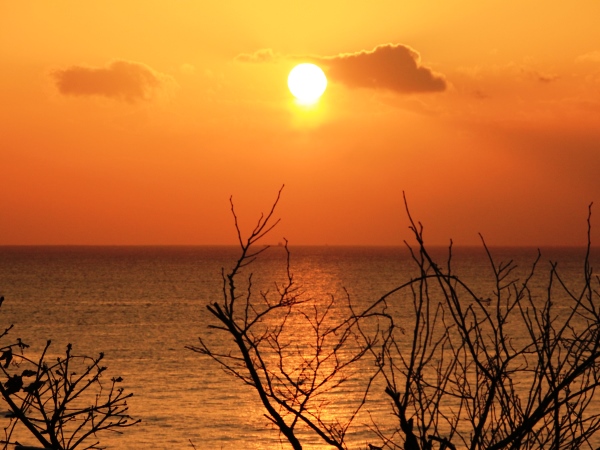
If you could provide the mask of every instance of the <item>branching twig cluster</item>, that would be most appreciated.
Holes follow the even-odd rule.
[[[51,361],[47,355],[52,342],[48,341],[39,358],[32,359],[23,352],[29,346],[17,339],[17,342],[0,348],[0,371],[3,379],[0,385],[0,395],[8,407],[9,413],[9,423],[4,429],[3,449],[7,449],[9,445],[19,443],[13,440],[13,435],[18,427],[25,428],[32,437],[45,448],[54,450],[91,449],[101,449],[96,434],[105,431],[117,432],[140,422],[129,415],[127,401],[133,394],[125,392],[119,385],[122,381],[121,377],[106,380],[104,376],[106,369],[102,364],[104,357],[102,353],[97,357],[82,356],[73,354],[71,344],[67,346],[65,355]],[[6,336],[8,329],[0,337]]]
[[[393,334],[385,350],[382,365],[390,396],[400,423],[405,449],[458,448],[498,450],[506,448],[535,449],[592,448],[594,437],[600,428],[600,410],[591,408],[594,395],[600,384],[600,343],[598,339],[600,313],[598,292],[592,288],[592,272],[589,263],[590,243],[585,260],[583,287],[579,293],[571,291],[559,276],[556,263],[552,264],[545,298],[539,299],[532,293],[531,282],[540,258],[539,254],[529,275],[521,281],[514,274],[516,265],[512,262],[496,264],[488,247],[482,242],[489,258],[495,289],[490,298],[478,297],[452,270],[452,245],[444,268],[435,262],[424,245],[422,226],[414,222],[406,208],[418,246],[411,250],[414,261],[420,270],[420,276],[412,281],[413,309],[413,340],[410,352],[401,351]],[[380,433],[380,437],[391,449],[399,445]]]
[[[286,279],[277,285],[274,292],[262,292],[255,297],[252,274],[247,275],[245,292],[239,294],[238,287],[242,283],[243,269],[269,247],[253,248],[257,241],[275,226],[278,221],[270,222],[279,199],[279,194],[269,214],[261,217],[247,239],[243,241],[232,202],[232,210],[240,243],[241,255],[230,272],[223,275],[223,300],[206,305],[209,311],[219,322],[211,327],[229,334],[235,341],[235,350],[220,352],[200,339],[199,344],[187,348],[210,357],[219,363],[224,370],[255,389],[266,412],[266,416],[277,428],[294,449],[302,449],[298,433],[299,428],[314,434],[325,443],[335,448],[344,449],[346,432],[366,399],[366,394],[349,415],[343,419],[325,414],[331,400],[327,395],[345,382],[352,368],[367,352],[371,344],[363,342],[356,326],[356,321],[349,319],[337,323],[332,317],[338,311],[333,299],[318,304],[312,299],[304,298],[291,273],[287,240],[284,248],[287,256]],[[374,374],[366,382],[367,390]]]
[[[600,428],[600,408],[593,409],[593,400],[600,383],[600,315],[599,294],[590,264],[590,218],[582,289],[574,293],[560,277],[556,263],[552,263],[547,289],[543,296],[534,292],[533,279],[541,258],[540,254],[523,280],[517,276],[515,262],[497,263],[482,237],[483,248],[487,252],[494,288],[492,293],[477,293],[452,270],[452,243],[445,264],[435,261],[424,242],[422,225],[413,220],[405,200],[406,210],[417,246],[407,245],[418,274],[359,311],[349,300],[345,308],[332,298],[321,302],[303,298],[290,270],[290,256],[286,240],[287,277],[274,294],[264,293],[254,296],[252,274],[247,274],[242,290],[244,271],[267,247],[255,249],[256,243],[278,223],[272,218],[281,190],[268,215],[262,216],[246,241],[242,237],[235,212],[231,205],[242,253],[230,273],[223,273],[223,300],[206,306],[217,322],[212,327],[233,337],[235,347],[221,352],[201,339],[191,350],[207,355],[220,364],[224,370],[256,390],[268,417],[294,449],[302,449],[299,428],[313,432],[324,444],[339,449],[347,448],[347,432],[360,411],[373,402],[388,399],[398,420],[396,430],[388,431],[372,413],[373,442],[367,448],[416,450],[437,449],[568,449],[591,448]],[[337,410],[328,400],[359,366],[364,388],[346,420],[335,419]],[[405,292],[413,302],[402,305],[402,328],[393,313],[399,292]],[[371,392],[375,378],[383,379],[385,395],[376,395]],[[365,357],[373,359],[371,364],[364,364]]]

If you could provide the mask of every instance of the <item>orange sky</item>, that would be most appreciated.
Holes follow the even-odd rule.
[[[400,244],[409,237],[401,193],[405,190],[414,217],[424,223],[426,240],[433,244],[477,244],[481,232],[489,245],[584,245],[588,204],[597,202],[592,221],[600,232],[600,1],[583,0],[573,4],[543,1],[307,1],[299,2],[227,0],[0,1],[0,244],[233,244],[236,238],[228,204],[232,194],[243,226],[253,224],[261,211],[267,211],[280,186],[285,184],[278,214],[282,221],[271,237],[274,243],[286,236],[292,244]],[[318,62],[329,78],[328,90],[313,109],[296,106],[285,84],[290,68],[302,61]]]

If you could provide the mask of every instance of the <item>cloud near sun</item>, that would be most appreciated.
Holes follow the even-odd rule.
[[[447,84],[444,76],[425,66],[420,65],[420,54],[408,46],[397,44],[385,44],[376,47],[370,51],[362,51],[325,57],[315,56],[300,57],[296,56],[281,56],[274,54],[271,49],[261,49],[254,53],[238,55],[235,59],[241,62],[253,62],[257,63],[274,61],[281,58],[309,60],[325,67],[329,81],[339,82],[353,88],[361,88],[384,89],[400,93],[439,92],[446,90]]]
[[[171,77],[157,72],[145,65],[140,63],[124,61],[114,61],[106,67],[97,68],[82,66],[72,66],[68,68],[54,71],[52,75],[60,92],[64,95],[79,96],[90,96],[97,95],[133,103],[142,100],[150,100],[162,89],[167,85],[176,83]]]

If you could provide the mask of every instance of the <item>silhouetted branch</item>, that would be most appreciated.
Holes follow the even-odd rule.
[[[305,298],[290,271],[290,251],[285,240],[286,270],[283,282],[274,282],[275,289],[255,295],[253,274],[242,277],[242,272],[268,248],[253,248],[279,222],[272,218],[282,190],[268,213],[261,216],[248,238],[243,238],[232,203],[232,211],[241,252],[231,271],[223,274],[223,300],[206,305],[215,322],[210,327],[233,338],[235,345],[228,350],[217,350],[203,340],[187,348],[212,358],[228,373],[255,389],[270,421],[296,450],[303,448],[297,429],[313,432],[324,444],[341,450],[347,448],[347,432],[364,408],[372,419],[371,430],[381,446],[369,443],[368,448],[421,450],[469,448],[473,450],[594,448],[592,443],[600,427],[600,412],[592,401],[600,384],[600,297],[590,265],[591,207],[588,219],[588,244],[583,270],[583,289],[573,292],[562,279],[556,263],[551,263],[546,293],[533,294],[541,258],[540,251],[522,279],[513,260],[498,262],[480,235],[489,265],[491,292],[478,292],[454,271],[452,240],[444,263],[436,261],[425,245],[423,225],[412,218],[404,195],[405,210],[416,245],[405,244],[418,274],[360,309],[352,304],[348,292],[345,306],[332,297],[318,302]],[[362,392],[353,394],[356,402],[343,422],[329,409],[328,397],[347,381],[364,358],[369,358],[371,364],[361,364]],[[392,401],[392,408],[398,419],[396,428],[387,431],[369,409],[370,402],[380,402],[383,396],[372,392],[378,378],[385,384],[382,390]],[[402,309],[402,328],[392,310]]]
[[[22,354],[14,355],[1,369],[6,381],[0,385],[0,394],[8,406],[13,418],[7,430],[5,449],[17,424],[22,424],[42,446],[56,450],[70,450],[86,445],[85,449],[101,449],[98,440],[92,444],[84,444],[90,437],[96,437],[99,432],[108,430],[119,432],[123,429],[137,424],[140,420],[133,420],[128,413],[127,401],[133,394],[127,394],[117,385],[122,382],[122,378],[113,378],[107,383],[102,380],[106,367],[102,366],[103,354],[96,357],[74,355],[70,343],[66,349],[65,356],[57,358],[53,363],[46,360],[46,354],[52,342],[48,341],[39,359],[33,360]]]

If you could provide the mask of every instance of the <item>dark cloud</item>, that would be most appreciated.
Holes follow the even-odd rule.
[[[537,80],[542,83],[551,83],[559,79],[558,75],[550,74],[546,74],[538,73],[537,76]]]
[[[371,51],[363,51],[330,57],[313,58],[313,60],[325,66],[328,78],[332,81],[337,81],[353,88],[363,88],[384,89],[401,93],[434,92],[444,91],[447,86],[444,76],[433,72],[430,68],[420,65],[420,56],[416,51],[407,46],[396,44],[385,44],[377,47]]]
[[[53,75],[58,89],[63,95],[80,96],[88,96],[97,95],[129,102],[152,99],[156,93],[166,85],[175,82],[171,77],[159,73],[144,64],[125,61],[115,61],[106,67],[98,68],[79,66],[73,66],[65,69],[54,71]]]
[[[330,81],[339,82],[353,88],[362,88],[383,89],[401,93],[434,92],[444,91],[447,86],[445,77],[420,64],[420,56],[416,51],[407,46],[399,44],[387,44],[378,46],[372,50],[349,53],[326,57],[321,56],[281,55],[274,53],[271,48],[260,49],[253,53],[243,53],[236,56],[235,61],[249,63],[263,63],[276,61],[283,58],[290,60],[315,62],[324,68]]]
[[[237,55],[234,59],[240,62],[255,63],[259,63],[270,62],[278,59],[278,55],[275,54],[272,49],[268,48],[260,49],[253,53],[244,53]]]

